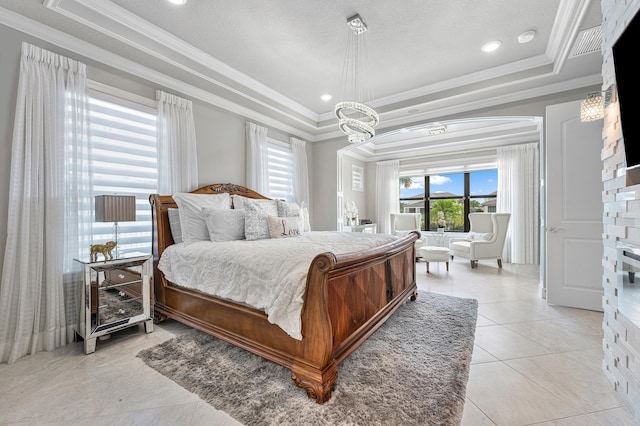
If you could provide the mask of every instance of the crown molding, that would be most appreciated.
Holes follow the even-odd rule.
[[[184,94],[191,97],[249,119],[257,121],[269,127],[283,131],[309,141],[314,141],[315,135],[286,124],[260,113],[230,101],[203,89],[187,84],[182,81],[141,65],[135,62],[60,31],[1,7],[0,8],[0,23],[19,31],[92,60],[120,70]]]
[[[294,119],[280,109],[259,100],[218,80],[197,71],[183,63],[173,59],[170,55],[179,55],[230,79],[242,86],[270,99],[288,109],[295,111],[313,122],[318,122],[318,114],[208,54],[183,40],[113,3],[97,0],[47,0],[45,6],[52,10],[139,50],[153,57],[242,97]],[[157,48],[158,44],[167,49],[168,53],[162,52]],[[304,120],[297,120],[303,124]]]
[[[550,35],[550,39],[547,46],[546,55],[551,58],[554,65],[554,72],[560,72],[569,56],[574,42],[579,31],[579,25],[585,15],[592,0],[561,0],[558,8],[558,12]]]
[[[0,22],[8,26],[80,55],[139,77],[238,115],[311,142],[323,141],[345,137],[338,129],[333,111],[319,114],[309,110],[167,32],[109,1],[93,0],[45,0],[44,4],[47,8],[162,61],[201,80],[204,86],[189,84],[114,53],[0,7]],[[559,24],[554,26],[546,54],[415,89],[375,100],[370,104],[378,109],[388,105],[403,105],[380,113],[381,122],[377,130],[378,134],[390,129],[482,109],[602,83],[602,76],[598,74],[557,83],[544,84],[545,79],[550,79],[558,73],[569,52],[577,30],[576,16],[583,16],[591,0],[560,0]],[[497,77],[503,77],[540,67],[543,72],[523,79],[452,95],[445,94],[465,85],[472,86]],[[195,69],[202,67],[209,69],[270,100],[275,99],[274,103],[266,102],[232,87]],[[253,107],[239,104],[205,90],[206,84],[213,85],[248,100]],[[437,93],[440,98],[407,106],[411,99],[424,98]],[[182,64],[172,53],[190,58]],[[418,114],[407,114],[410,108],[421,109]],[[530,87],[534,82],[543,84],[538,87]]]
[[[412,105],[411,108],[420,108],[422,112],[414,114],[407,114],[406,108],[380,113],[380,124],[376,134],[380,135],[385,128],[396,127],[414,124],[418,122],[427,122],[442,117],[463,114],[470,111],[498,106],[503,104],[522,101],[534,98],[541,97],[594,85],[602,85],[602,77],[599,73],[570,80],[566,80],[535,87],[517,90],[515,86],[525,83],[521,80],[515,83],[504,85],[505,93],[498,95],[490,95],[495,91],[496,87],[439,99],[429,102]],[[321,133],[316,137],[316,141],[322,141],[343,136],[338,129],[334,131]]]

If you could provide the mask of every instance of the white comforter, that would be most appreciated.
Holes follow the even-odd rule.
[[[340,254],[372,248],[399,238],[391,235],[345,232],[309,232],[293,238],[269,239],[252,241],[202,242],[173,244],[163,252],[158,267],[169,281],[179,286],[193,289],[237,302],[245,303],[266,313],[270,322],[278,325],[293,338],[301,340],[301,313],[307,273],[311,262],[316,255],[326,252]]]

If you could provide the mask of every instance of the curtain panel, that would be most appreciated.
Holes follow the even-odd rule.
[[[268,197],[268,172],[266,163],[267,157],[267,128],[262,127],[254,123],[246,122],[246,185],[253,190]]]
[[[511,213],[511,219],[506,240],[503,259],[507,262],[526,264],[539,264],[539,151],[537,143],[532,143],[497,148],[498,186],[497,211]]]
[[[399,160],[376,162],[376,219],[378,226],[378,233],[391,234],[392,232],[390,220],[390,213],[399,213]]]
[[[292,149],[293,163],[293,200],[299,203],[303,207],[309,207],[309,186],[307,152],[307,144],[305,141],[292,137],[291,136],[290,141]]]
[[[195,126],[193,114],[192,101],[158,90],[156,94],[158,118],[158,190],[160,194],[172,194],[176,192],[186,192],[196,189],[198,184],[197,150]]]
[[[0,362],[13,363],[22,356],[43,350],[50,351],[73,341],[77,317],[75,277],[71,272],[74,268],[74,258],[87,251],[91,236],[92,203],[86,158],[88,154],[87,119],[88,103],[86,65],[24,42],[22,48],[13,133],[6,248],[0,287]]]

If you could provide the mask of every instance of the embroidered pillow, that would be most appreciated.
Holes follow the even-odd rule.
[[[268,215],[277,216],[278,214],[278,209],[276,200],[258,199],[248,198],[243,196],[236,195],[234,198],[234,209],[244,209],[248,211],[257,211],[267,213]]]
[[[245,211],[245,238],[249,241],[270,238],[269,231],[268,214],[263,212],[255,211]]]
[[[302,232],[300,224],[300,220],[299,216],[287,217],[280,217],[268,216],[269,232],[270,238],[285,238],[299,236]]]
[[[287,202],[283,200],[277,199],[276,201],[278,212],[278,217],[289,217],[298,216],[300,212],[300,207],[298,203],[292,202]]]
[[[466,238],[467,240],[476,241],[488,241],[492,239],[493,237],[493,233],[481,233],[470,231],[472,232],[469,232]]]
[[[169,208],[168,213],[169,223],[172,237],[175,244],[183,242],[182,232],[180,223],[180,219],[179,212],[177,208]]]
[[[217,209],[204,208],[203,212],[209,235],[209,239],[214,242],[219,242],[245,239],[245,210]]]
[[[276,200],[278,208],[278,217],[299,217],[300,221],[300,232],[307,232],[311,229],[305,229],[305,209],[301,208],[299,204],[295,202],[287,202],[283,200]]]
[[[172,196],[178,207],[183,240],[184,242],[205,241],[209,241],[209,233],[204,219],[203,208],[231,209],[231,199],[228,193],[214,194],[203,194],[177,193]]]

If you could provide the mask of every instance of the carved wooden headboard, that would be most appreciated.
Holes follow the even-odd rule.
[[[167,195],[151,194],[149,200],[150,200],[152,215],[152,249],[154,264],[157,263],[165,248],[174,244],[170,229],[168,213],[168,208],[178,208],[171,195]],[[268,199],[268,198],[250,189],[243,186],[230,183],[223,183],[219,184],[214,184],[201,187],[190,192],[196,194],[211,194],[228,193],[232,196],[239,195],[250,198],[261,199]]]

